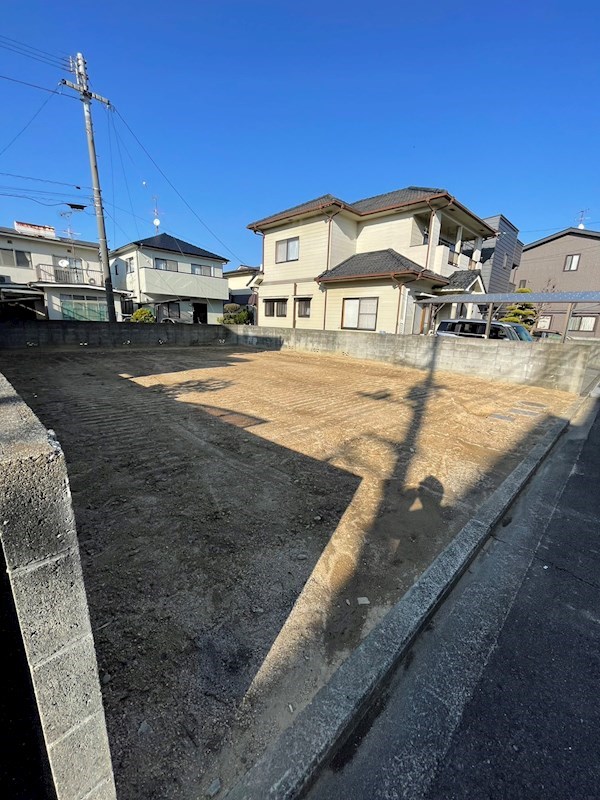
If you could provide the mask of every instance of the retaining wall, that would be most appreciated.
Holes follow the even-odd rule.
[[[0,434],[0,537],[14,602],[6,611],[17,615],[57,800],[114,800],[116,796],[94,645],[81,567],[75,524],[64,454],[51,432],[47,431],[6,380],[0,374],[0,412],[3,424]],[[35,717],[31,726],[38,726]]]
[[[288,349],[310,352],[326,352],[346,355],[351,357],[391,363],[422,369],[460,373],[519,384],[535,385],[580,394],[588,390],[600,374],[600,342],[538,342],[532,343],[429,336],[400,336],[388,334],[335,331],[324,331],[246,326],[226,326],[230,333],[228,339],[238,344],[267,349]]]
[[[223,326],[217,325],[160,324],[91,322],[73,322],[62,320],[33,320],[0,323],[0,349],[17,349],[27,347],[61,347],[76,346],[107,347],[124,347],[167,345],[187,346],[211,344],[226,336]]]

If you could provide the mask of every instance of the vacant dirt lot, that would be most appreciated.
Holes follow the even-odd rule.
[[[571,395],[327,356],[236,350],[224,347],[127,351],[3,352],[0,367],[47,426],[57,431],[68,461],[117,783],[121,798],[197,800],[218,777],[221,795],[314,694],[350,650],[416,578],[483,499],[490,494],[551,422],[574,401]]]

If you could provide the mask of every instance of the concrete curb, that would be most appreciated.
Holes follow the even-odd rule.
[[[309,787],[323,765],[356,725],[368,706],[406,655],[417,637],[481,549],[494,527],[549,453],[587,399],[583,398],[573,404],[566,419],[558,420],[468,522],[414,584],[354,651],[287,730],[226,796],[226,800],[293,800]]]

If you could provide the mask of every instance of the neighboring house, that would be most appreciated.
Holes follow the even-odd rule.
[[[536,329],[563,333],[566,323],[567,309],[564,305],[551,304],[551,292],[569,292],[600,291],[600,232],[577,228],[568,228],[524,246],[520,265],[515,274],[516,288],[528,288],[536,292],[549,292],[549,303],[540,309]],[[568,326],[568,336],[575,338],[600,338],[600,304],[581,304],[575,307]]]
[[[101,270],[97,243],[78,241],[57,236],[54,227],[15,222],[13,229],[0,227],[0,319],[61,319],[107,321],[108,317],[103,275]],[[115,293],[115,308],[117,319],[121,319],[121,305],[118,298],[124,293]]]
[[[494,235],[493,228],[462,205],[445,190],[413,186],[351,203],[326,195],[249,224],[250,229],[263,235],[263,275],[258,291],[258,321],[259,325],[334,330],[344,329],[402,333],[422,332],[424,325],[424,312],[414,302],[450,285],[455,273],[479,268],[483,240]],[[482,290],[481,275],[477,274],[472,282]]]
[[[255,279],[261,275],[261,268],[241,265],[237,268],[238,269],[223,273],[228,282],[229,300],[233,303],[237,303],[242,306],[247,305],[252,305],[255,294]]]
[[[223,276],[223,267],[229,261],[220,256],[170,235],[164,233],[127,244],[111,252],[111,269],[114,286],[132,292],[132,313],[135,308],[145,307],[151,310],[159,322],[169,319],[187,323],[215,324],[223,312],[223,305],[229,297],[227,280]]]
[[[496,235],[484,241],[481,256],[481,268],[483,281],[486,291],[493,293],[506,293],[511,290],[513,270],[519,266],[523,245],[518,238],[518,230],[504,215],[500,214],[492,217],[487,217],[483,220],[496,231]]]

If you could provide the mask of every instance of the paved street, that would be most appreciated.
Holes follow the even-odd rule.
[[[590,414],[566,435],[528,489],[498,527],[493,540],[471,568],[395,676],[387,694],[308,794],[310,800],[419,798],[429,800],[524,798],[588,799],[600,797],[600,707],[598,703],[600,659],[600,416],[592,423]]]

